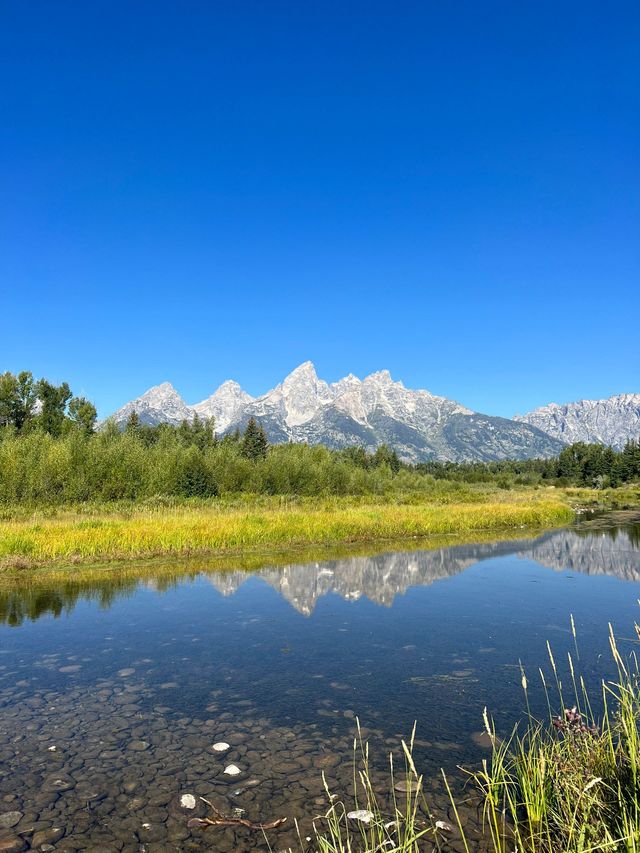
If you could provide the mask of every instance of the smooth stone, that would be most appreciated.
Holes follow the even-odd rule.
[[[411,780],[403,780],[396,782],[394,786],[394,790],[401,793],[409,793],[407,792],[415,793],[418,789],[419,785],[418,780],[409,779]]]
[[[31,846],[34,848],[42,847],[44,845],[49,845],[54,844],[64,836],[65,832],[64,828],[60,827],[50,827],[50,828],[37,831],[33,836],[31,842]]]
[[[55,775],[46,779],[41,789],[48,792],[62,792],[70,790],[75,787],[75,781],[67,776],[56,776]]]
[[[118,671],[117,674],[120,677],[127,677],[135,673],[135,669],[133,668],[125,668]]]
[[[211,748],[216,752],[225,752],[230,748],[230,744],[223,742],[215,742]]]
[[[372,812],[362,809],[347,812],[347,818],[368,824],[372,820],[374,816]]]
[[[195,797],[191,794],[183,794],[180,799],[180,806],[187,809],[195,809],[197,803]]]
[[[13,835],[0,839],[0,850],[4,853],[18,853],[26,849],[26,843],[21,837],[14,835]]]
[[[0,815],[0,828],[8,829],[14,827],[22,819],[23,815],[20,811],[11,811],[1,814]]]
[[[135,751],[144,751],[148,749],[150,745],[148,742],[141,740],[134,740],[129,743],[128,749]]]
[[[160,841],[165,838],[166,832],[166,827],[162,824],[153,824],[149,822],[144,822],[138,831],[138,837],[143,844],[146,843]]]
[[[233,776],[239,775],[242,772],[238,766],[231,764],[225,768],[223,772],[228,775]]]

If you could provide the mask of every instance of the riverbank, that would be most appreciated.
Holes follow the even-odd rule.
[[[513,529],[558,526],[571,522],[575,514],[566,498],[552,497],[545,492],[535,493],[517,492],[501,496],[490,493],[478,493],[473,500],[447,503],[382,503],[376,499],[368,502],[347,500],[284,502],[280,500],[247,502],[234,506],[213,502],[188,505],[81,510],[58,510],[53,515],[40,510],[28,516],[0,521],[0,566],[4,568],[114,561],[173,555],[211,554],[235,554],[267,549],[280,550],[316,545],[331,545]]]
[[[408,495],[402,499],[359,498],[293,499],[242,496],[236,501],[169,501],[161,499],[143,504],[81,505],[69,508],[4,509],[0,523],[0,568],[6,570],[51,565],[66,566],[167,556],[251,554],[257,552],[395,540],[561,526],[569,523],[584,509],[607,509],[640,504],[640,491],[631,489],[598,492],[582,489],[526,489],[510,491],[483,488],[467,492],[463,497],[435,500]]]

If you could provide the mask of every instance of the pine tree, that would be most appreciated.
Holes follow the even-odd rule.
[[[263,426],[256,421],[254,417],[250,417],[242,439],[241,452],[243,456],[254,461],[267,457],[268,441]]]
[[[141,425],[139,415],[136,411],[132,411],[129,415],[126,422],[125,428],[125,432],[134,434],[138,432]]]

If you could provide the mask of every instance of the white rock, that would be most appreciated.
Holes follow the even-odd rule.
[[[230,764],[224,769],[224,773],[231,776],[235,776],[241,773],[240,767],[239,769],[235,764]]]
[[[367,810],[360,809],[352,811],[347,814],[347,818],[360,821],[368,824],[374,817],[373,813]]]
[[[183,794],[180,799],[180,803],[181,807],[189,809],[194,809],[196,806],[196,800],[193,794]]]
[[[621,450],[629,439],[636,439],[640,431],[640,394],[627,393],[597,400],[583,400],[559,405],[555,403],[540,407],[522,416],[516,415],[513,420],[533,425],[552,436],[568,443],[581,442],[610,445]]]
[[[212,749],[217,752],[223,752],[227,751],[230,747],[229,743],[223,742],[217,742],[212,745]]]

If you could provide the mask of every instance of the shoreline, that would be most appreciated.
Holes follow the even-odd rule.
[[[574,511],[565,501],[518,495],[502,500],[441,504],[393,504],[373,502],[367,504],[334,506],[319,504],[293,508],[266,507],[221,509],[215,507],[166,509],[152,512],[141,510],[124,517],[110,512],[88,517],[76,515],[30,520],[0,521],[0,572],[49,567],[67,568],[69,572],[81,565],[141,561],[157,558],[190,557],[230,558],[258,553],[266,556],[312,548],[366,545],[403,540],[407,543],[429,538],[497,534],[510,531],[559,527],[574,521]]]
[[[278,561],[284,554],[295,555],[315,550],[382,546],[386,543],[414,548],[418,543],[445,539],[502,536],[524,531],[554,529],[579,521],[589,514],[640,506],[639,490],[609,490],[606,494],[580,489],[477,493],[472,500],[445,502],[411,499],[315,499],[244,499],[231,503],[210,502],[122,506],[87,505],[30,510],[18,506],[15,517],[0,519],[0,577],[50,569],[73,576],[81,567],[141,564],[145,562],[190,558],[258,562]]]

